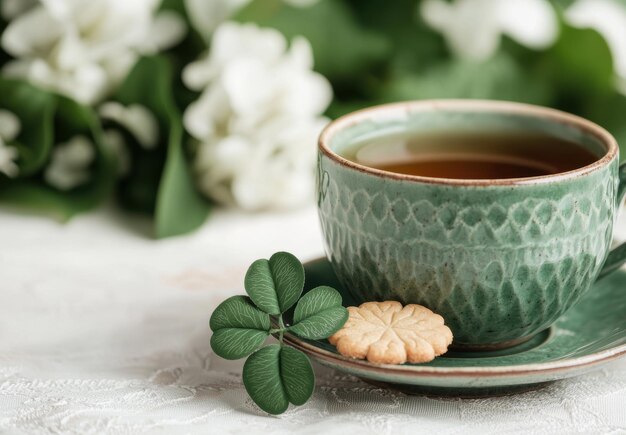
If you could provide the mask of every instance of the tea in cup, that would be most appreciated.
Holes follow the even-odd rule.
[[[506,347],[522,342],[557,321],[598,278],[620,267],[626,260],[626,249],[623,245],[610,253],[613,227],[626,186],[626,166],[619,167],[619,151],[616,141],[607,131],[585,119],[552,109],[507,102],[460,100],[410,102],[384,105],[349,114],[330,123],[320,136],[318,167],[318,206],[327,255],[342,285],[359,301],[396,301],[421,304],[442,315],[454,334],[454,346],[480,349]]]

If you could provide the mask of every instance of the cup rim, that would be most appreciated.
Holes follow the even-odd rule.
[[[384,178],[433,184],[471,186],[501,186],[541,184],[565,180],[585,175],[605,167],[618,155],[619,149],[616,139],[605,129],[582,117],[551,108],[522,103],[493,100],[461,99],[438,99],[400,102],[378,105],[346,114],[329,123],[321,132],[318,142],[319,151],[339,164],[364,173]],[[606,150],[605,155],[590,164],[573,170],[546,175],[521,178],[491,179],[462,179],[440,178],[396,173],[374,168],[354,162],[343,157],[331,150],[328,143],[337,132],[382,114],[387,117],[392,114],[438,111],[436,110],[457,111],[468,111],[506,113],[546,118],[554,122],[574,126],[600,140]]]

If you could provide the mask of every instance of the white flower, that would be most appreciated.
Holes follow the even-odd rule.
[[[11,178],[17,176],[19,172],[18,165],[14,162],[18,157],[18,152],[16,148],[8,145],[6,143],[15,139],[20,132],[21,126],[19,119],[11,112],[0,108],[0,172]]]
[[[159,4],[159,0],[43,0],[40,4],[19,15],[9,23],[2,36],[2,48],[16,59],[7,63],[3,71],[10,76],[24,78],[49,89],[59,92],[86,104],[93,104],[111,92],[124,78],[140,54],[155,52],[176,42],[184,35],[185,29],[182,19],[171,12],[154,15]]]
[[[88,167],[93,161],[95,157],[95,148],[93,143],[85,136],[79,135],[71,138],[68,142],[58,145],[53,148],[51,160],[44,173],[44,178],[46,182],[57,189],[66,191],[74,188],[88,181],[89,177]]]
[[[252,1],[250,0],[184,0],[185,6],[190,20],[194,28],[203,36],[208,40],[216,27],[233,16],[236,12],[244,7]],[[318,2],[320,0],[284,0],[284,2],[292,6],[301,7],[308,7]]]
[[[521,44],[536,49],[546,48],[555,41],[558,31],[557,18],[553,8],[547,0],[455,0],[451,3],[444,0],[425,0],[421,5],[421,13],[426,23],[443,34],[450,49],[459,57],[478,61],[487,59],[497,51],[500,42],[501,34],[506,34]]]
[[[11,141],[15,139],[19,133],[21,129],[21,124],[19,119],[16,115],[9,111],[4,109],[0,109],[0,137],[6,141]]]
[[[156,147],[158,140],[159,130],[157,121],[153,114],[145,107],[141,105],[130,105],[126,107],[116,102],[108,102],[101,105],[99,109],[99,113],[101,117],[115,122],[123,127],[132,134],[140,145],[146,149],[152,149]]]
[[[309,43],[303,38],[295,38],[289,48],[283,35],[272,29],[261,29],[255,26],[225,23],[215,32],[210,53],[203,59],[189,65],[183,72],[184,83],[190,88],[203,91],[199,99],[190,105],[184,115],[184,126],[200,143],[195,162],[200,189],[209,196],[223,203],[234,203],[245,209],[254,210],[273,207],[284,208],[304,203],[312,198],[317,135],[327,120],[321,116],[333,96],[330,86],[325,78],[311,70],[313,60]]]
[[[594,29],[602,35],[606,41],[612,53],[614,66],[619,81],[618,85],[621,91],[626,94],[626,6],[622,3],[612,0],[579,0],[567,9],[565,16],[566,20],[573,26],[583,28],[590,28]]]

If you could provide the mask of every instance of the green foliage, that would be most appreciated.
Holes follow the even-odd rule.
[[[387,55],[388,69],[394,73],[414,73],[419,72],[438,62],[444,61],[450,58],[442,36],[426,26],[418,12],[420,0],[394,0],[393,3],[383,5],[379,0],[347,0],[352,12],[359,21],[363,27],[387,39],[389,48]]]
[[[0,177],[0,201],[40,211],[66,221],[77,213],[89,210],[101,203],[113,190],[117,175],[115,159],[103,142],[102,129],[98,118],[93,109],[81,105],[67,98],[48,93],[21,81],[0,80],[0,105],[18,116],[23,127],[14,145],[19,151],[20,176],[16,180]],[[160,238],[186,233],[203,224],[210,206],[196,189],[182,143],[184,135],[180,114],[173,98],[171,64],[163,57],[156,56],[140,59],[116,94],[115,99],[123,104],[140,104],[146,107],[156,116],[161,130],[161,142],[155,150],[146,150],[135,143],[131,135],[125,135],[131,146],[132,167],[128,176],[119,181],[118,191],[121,202],[127,208],[154,214],[155,222],[155,235]],[[78,134],[87,136],[96,146],[96,159],[90,170],[90,181],[69,191],[59,191],[43,182],[42,171],[49,160],[53,144],[63,142]]]
[[[277,344],[273,344],[261,349],[250,356],[243,366],[243,381],[247,392],[257,405],[264,411],[271,414],[281,414],[288,408],[289,403],[301,405],[307,402],[313,391],[315,379],[313,371],[309,361],[305,354],[295,349]]]
[[[554,45],[541,55],[538,62],[541,74],[545,75],[563,96],[582,101],[599,93],[604,94],[614,92],[614,83],[613,60],[608,45],[601,35],[594,30],[575,28],[562,23],[560,36]]]
[[[386,101],[452,98],[467,98],[508,100],[540,104],[547,104],[551,99],[551,89],[548,83],[544,82],[540,77],[536,80],[530,81],[513,58],[504,53],[501,53],[481,63],[459,60],[454,60],[436,65],[421,74],[406,74],[398,77],[382,90],[381,100]]]
[[[53,95],[42,91],[24,82],[14,80],[0,79],[0,95],[2,95],[2,108],[9,110],[19,118],[22,128],[15,144],[19,151],[19,177],[24,178],[33,174],[42,168],[46,161],[52,146],[53,132],[53,123],[56,101]]]
[[[255,403],[264,411],[271,414],[280,414],[287,410],[289,402],[282,383],[280,365],[280,360],[281,346],[276,344],[265,347],[254,353],[251,357],[246,360],[243,370],[243,380],[246,390]]]
[[[390,47],[386,38],[361,26],[354,18],[351,11],[344,2],[335,0],[322,0],[310,7],[304,8],[293,7],[286,4],[281,0],[253,0],[248,6],[238,13],[235,19],[241,22],[252,22],[259,25],[278,29],[290,39],[298,35],[304,36],[311,42],[315,60],[315,68],[337,85],[353,81],[367,72],[370,67],[385,59],[389,51]]]
[[[338,331],[344,325],[348,318],[348,313],[341,305],[342,298],[336,290],[327,286],[320,286],[310,291],[299,300],[294,313],[294,325],[289,327],[289,331],[294,333],[301,337],[309,339],[319,339],[328,337]]]
[[[0,201],[19,207],[51,215],[63,221],[68,220],[76,214],[92,209],[101,203],[111,192],[114,184],[115,160],[103,142],[100,124],[94,111],[67,98],[50,94],[19,81],[7,80],[0,80],[0,94],[2,94],[2,106],[16,114],[20,119],[22,126],[16,145],[20,154],[20,177],[13,179],[0,179]],[[41,171],[49,159],[52,148],[52,141],[63,142],[77,135],[85,135],[95,144],[95,160],[90,169],[90,180],[68,191],[60,191],[43,182]]]
[[[214,331],[226,328],[247,328],[264,331],[269,331],[270,327],[270,319],[268,315],[256,307],[250,298],[243,296],[233,296],[220,304],[213,313],[210,320],[210,328]]]
[[[202,37],[190,23],[184,0],[163,0],[159,9],[177,13],[187,22],[187,33],[180,43],[170,48],[163,54],[171,64],[173,73],[173,81],[172,86],[174,97],[179,108],[185,108],[197,98],[197,94],[184,86],[181,76],[183,70],[186,65],[196,60],[200,54],[207,50],[206,44]]]
[[[611,52],[605,40],[595,30],[574,28],[562,22],[559,38],[554,45],[542,53],[537,54],[525,68],[520,67],[520,71],[529,76],[529,80],[542,80],[548,84],[552,92],[543,104],[583,116],[608,129],[617,139],[623,150],[626,145],[626,125],[623,120],[623,114],[626,109],[626,97],[615,90],[615,76]],[[622,160],[626,154],[622,151]]]
[[[221,303],[212,314],[210,321],[210,328],[214,333],[211,339],[211,346],[216,354],[226,359],[238,359],[249,355],[261,346],[269,335],[270,325],[270,319],[268,315],[254,306],[249,298],[242,296],[234,296]]]
[[[269,260],[261,259],[254,262],[250,267],[245,277],[245,289],[257,306],[269,314],[276,315],[284,312],[292,306],[299,298],[304,285],[304,270],[297,258],[287,252],[280,252],[273,255]]]
[[[121,182],[119,191],[122,202],[133,209],[154,213],[155,225],[155,235],[159,238],[184,234],[199,227],[205,220],[209,210],[209,205],[195,187],[192,174],[182,145],[183,135],[181,116],[173,100],[171,66],[163,56],[143,57],[135,66],[117,93],[115,99],[125,105],[140,104],[146,107],[154,114],[163,130],[160,136],[161,140],[156,150],[146,150],[135,144],[132,148],[132,167],[129,176]]]
[[[298,301],[304,285],[304,272],[302,264],[291,254],[279,251],[268,260],[257,260],[250,266],[245,279],[245,286],[250,298],[243,296],[234,296],[221,303],[212,314],[209,324],[212,330],[211,347],[216,354],[227,359],[237,359],[250,355],[243,367],[243,382],[250,397],[264,411],[273,414],[280,414],[288,408],[289,404],[303,405],[313,393],[315,377],[307,355],[283,344],[283,332],[289,331],[304,338],[327,338],[343,326],[348,319],[348,311],[343,307],[340,294],[334,289],[324,286],[313,289]],[[295,325],[290,327],[285,326],[282,315],[297,301],[294,316]],[[260,348],[270,333],[278,334],[279,343]],[[273,322],[279,327],[270,330],[270,313],[273,317]]]
[[[626,96],[618,93],[601,96],[598,96],[587,101],[583,115],[592,121],[596,122],[606,128],[616,139],[621,148],[620,161],[626,161],[626,124],[625,120],[626,108]]]
[[[307,402],[313,392],[315,379],[314,373],[308,357],[302,352],[287,346],[282,346],[280,354],[280,371],[282,384],[287,397],[290,403],[299,406]]]
[[[230,360],[240,359],[249,355],[258,349],[265,341],[270,332],[244,328],[225,328],[214,331],[211,340],[211,346],[214,350],[216,354],[223,358]]]

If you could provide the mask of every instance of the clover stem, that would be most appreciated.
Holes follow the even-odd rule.
[[[283,342],[283,336],[285,328],[284,322],[283,321],[282,314],[280,314],[278,318],[279,328],[280,326],[279,335],[279,342],[282,346]]]

